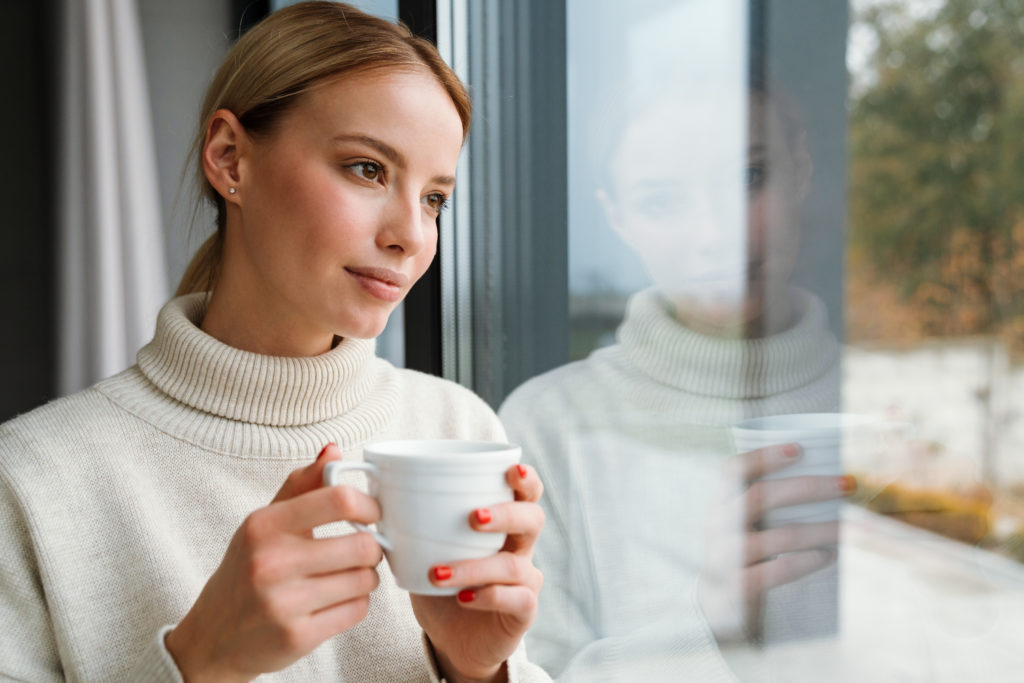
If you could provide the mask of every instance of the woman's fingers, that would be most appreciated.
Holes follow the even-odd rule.
[[[542,574],[532,563],[529,558],[509,552],[503,551],[492,556],[476,560],[468,560],[431,568],[429,578],[434,585],[444,587],[473,588],[498,584],[509,586],[519,585],[538,593],[544,580]]]
[[[471,528],[480,532],[503,533],[509,535],[502,550],[515,553],[523,553],[531,550],[545,522],[544,512],[536,503],[543,493],[543,485],[535,470],[530,466],[518,464],[506,470],[506,479],[513,491],[516,502],[498,504],[484,508],[477,508],[470,513],[468,519]]]
[[[257,592],[276,595],[279,587],[289,592],[296,585],[306,581],[312,587],[319,578],[337,576],[346,572],[365,570],[373,573],[382,556],[381,549],[370,534],[359,533],[326,539],[286,539],[255,546],[244,560],[244,579]],[[307,605],[306,612],[322,608],[325,604]]]
[[[304,614],[313,614],[343,603],[366,596],[378,587],[380,580],[376,569],[361,567],[319,576],[303,582],[301,590],[296,590],[291,597],[295,609]]]
[[[250,520],[258,515],[264,516],[258,523],[270,525],[275,531],[301,534],[321,525],[337,521],[345,521],[366,524],[372,524],[380,519],[380,507],[376,500],[353,487],[342,485],[322,487],[287,500],[274,503],[250,515]]]
[[[800,458],[802,451],[799,445],[794,443],[788,443],[765,447],[736,455],[726,461],[724,468],[724,474],[729,481],[741,486],[779,470],[795,462]]]
[[[469,516],[469,525],[475,530],[485,532],[498,532],[510,535],[504,549],[514,553],[532,548],[545,522],[545,516],[541,507],[535,503],[513,502],[475,509]]]
[[[817,549],[788,553],[750,567],[746,570],[745,590],[748,596],[756,598],[769,589],[792,582],[832,564],[836,561],[837,553],[834,549]]]
[[[543,485],[535,469],[528,465],[518,464],[509,468],[506,472],[506,480],[513,490],[516,501],[538,502],[543,494]]]
[[[284,656],[294,660],[306,654],[327,639],[351,628],[363,620],[368,614],[370,600],[368,595],[362,595],[345,601],[332,604],[319,611],[267,629],[277,631],[278,646]]]
[[[343,536],[308,540],[303,541],[304,545],[300,558],[301,564],[297,569],[305,576],[316,576],[358,567],[371,568],[379,565],[383,557],[383,551],[373,536],[369,533],[362,532]]]
[[[856,489],[856,482],[850,475],[841,476],[806,476],[781,479],[761,480],[751,485],[742,498],[746,523],[752,524],[762,517],[768,510],[795,505],[832,500],[852,494]]]
[[[295,622],[336,605],[367,596],[379,586],[379,576],[375,568],[359,567],[313,577],[304,577],[298,580],[286,580],[257,588],[257,599],[268,623],[286,624]]]
[[[746,534],[746,565],[755,564],[782,554],[833,546],[838,543],[839,529],[839,522],[823,522],[823,523],[789,524],[777,528]]]
[[[515,616],[528,623],[532,622],[537,609],[538,598],[536,592],[525,586],[491,585],[480,588],[469,588],[461,590],[457,596],[458,603],[465,608],[486,611],[498,612]]]
[[[272,502],[280,502],[320,488],[322,484],[323,469],[327,462],[334,460],[340,460],[342,456],[341,451],[335,443],[328,443],[319,453],[313,463],[305,467],[297,469],[290,473],[274,498]]]

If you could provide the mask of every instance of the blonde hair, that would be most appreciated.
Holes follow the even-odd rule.
[[[231,49],[210,85],[202,106],[199,125],[192,147],[200,200],[208,200],[217,210],[216,232],[200,246],[189,265],[178,287],[176,295],[213,290],[220,266],[226,223],[226,207],[224,199],[212,186],[205,176],[202,159],[206,132],[214,113],[221,108],[231,111],[250,135],[257,137],[271,134],[285,113],[295,105],[301,95],[322,80],[343,74],[380,68],[427,69],[450,95],[462,122],[464,137],[470,126],[471,102],[465,87],[430,42],[416,36],[402,23],[395,24],[365,13],[345,4],[331,1],[315,1],[296,4],[273,13],[248,31]]]

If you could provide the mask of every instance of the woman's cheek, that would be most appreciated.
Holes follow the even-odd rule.
[[[770,222],[769,217],[771,210],[772,203],[764,191],[758,191],[756,195],[752,196],[748,203],[748,232],[751,248],[759,248],[763,245],[767,227]]]

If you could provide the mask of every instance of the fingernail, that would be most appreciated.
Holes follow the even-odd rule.
[[[459,602],[466,603],[472,602],[475,598],[475,591],[471,589],[464,589],[458,593],[457,597]]]
[[[485,525],[491,522],[492,516],[488,509],[484,508],[480,508],[475,510],[475,516],[478,524]]]
[[[439,581],[443,581],[447,580],[451,578],[452,572],[451,568],[447,566],[436,566],[434,569],[434,575],[435,579]]]
[[[783,455],[787,457],[794,457],[800,454],[800,446],[797,444],[785,444],[782,449]]]
[[[528,473],[527,468],[521,464],[516,464],[516,468],[520,478],[525,479]]]
[[[841,491],[845,493],[851,493],[857,491],[857,480],[851,475],[844,475],[838,478],[838,486]]]
[[[334,445],[333,442],[329,442],[329,443],[325,445],[319,453],[316,458],[316,460],[318,460],[324,456],[328,449],[331,445]]]

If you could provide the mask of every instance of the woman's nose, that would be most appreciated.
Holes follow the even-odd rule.
[[[703,193],[692,196],[685,219],[690,239],[689,248],[706,253],[710,256],[727,256],[743,252],[746,247],[746,231],[744,206],[741,202],[710,193]]]
[[[395,195],[389,202],[383,213],[377,236],[377,244],[382,249],[401,252],[406,256],[411,256],[420,252],[427,244],[430,235],[436,231],[436,226],[432,219],[425,213],[418,197],[410,198]]]

